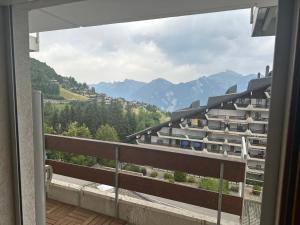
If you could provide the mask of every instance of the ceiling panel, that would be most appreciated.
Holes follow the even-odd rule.
[[[37,32],[85,26],[93,26],[98,25],[132,21],[158,18],[178,16],[213,12],[237,9],[248,8],[254,5],[268,6],[276,3],[274,0],[261,0],[257,1],[251,0],[172,0],[86,0],[84,1],[77,2],[45,8],[32,10],[29,15],[30,28],[30,32]],[[258,4],[253,2],[259,2]]]

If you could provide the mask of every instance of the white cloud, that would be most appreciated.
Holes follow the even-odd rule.
[[[74,77],[81,82],[94,83],[102,81],[112,81],[128,79],[147,81],[160,77],[167,79],[176,83],[195,79],[203,75],[219,72],[228,69],[247,74],[264,70],[265,65],[272,63],[274,41],[273,37],[250,38],[249,10],[242,10],[219,13],[198,15],[127,23],[94,27],[41,33],[41,52],[33,53],[32,56],[50,65],[61,75]]]

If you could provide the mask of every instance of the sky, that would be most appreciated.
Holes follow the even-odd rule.
[[[131,79],[148,82],[157,78],[164,78],[174,83],[185,82],[196,79],[202,76],[230,70],[246,75],[264,71],[266,65],[272,66],[275,37],[251,37],[250,10],[231,11],[169,18],[99,26],[94,27],[70,29],[40,33],[40,52],[30,54],[31,56],[46,63],[55,69],[58,74],[65,76],[71,76],[81,82],[92,84],[104,81],[109,82]]]

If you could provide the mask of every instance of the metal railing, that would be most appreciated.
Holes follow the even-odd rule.
[[[228,195],[223,193],[223,179],[234,182],[245,182],[245,159],[237,159],[221,156],[213,156],[199,153],[192,151],[185,151],[162,148],[154,146],[149,147],[136,145],[77,138],[52,135],[45,135],[45,148],[48,150],[53,150],[70,153],[108,159],[117,161],[115,170],[98,169],[54,160],[47,160],[46,164],[52,166],[54,173],[98,183],[114,186],[116,191],[115,192],[116,216],[118,216],[118,189],[120,188],[152,195],[173,200],[211,209],[218,210],[218,216],[217,221],[221,221],[221,211],[237,215],[242,216],[243,200],[243,196],[236,196]],[[174,171],[180,171],[195,175],[220,179],[219,186],[219,193],[215,192],[168,182],[162,180],[138,176],[126,173],[120,170],[120,162],[151,166],[157,168]]]

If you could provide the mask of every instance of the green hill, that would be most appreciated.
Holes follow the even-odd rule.
[[[60,87],[60,96],[67,100],[70,100],[85,101],[89,99],[85,96],[72,92],[64,88]]]
[[[56,99],[79,100],[87,100],[87,97],[83,96],[83,94],[94,94],[94,89],[90,89],[86,83],[80,83],[76,81],[73,77],[65,77],[60,75],[55,72],[55,70],[46,64],[35,59],[31,58],[31,73],[32,85],[33,89],[42,91],[45,98],[52,99]]]

